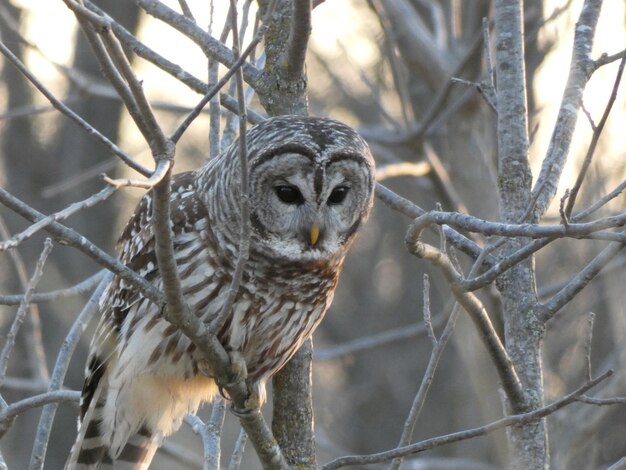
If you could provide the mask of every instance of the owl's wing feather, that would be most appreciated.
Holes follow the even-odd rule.
[[[145,315],[154,314],[155,308],[144,296],[125,281],[116,277],[111,282],[100,299],[101,318],[91,345],[81,399],[81,424],[79,434],[66,468],[98,468],[110,461],[110,444],[114,430],[103,429],[107,378],[111,364],[118,362],[123,336],[129,337],[135,324]],[[121,261],[140,275],[159,284],[158,267],[156,258],[154,232],[152,226],[152,195],[150,191],[140,202],[121,235],[118,244]],[[195,171],[175,175],[172,182],[171,211],[171,223],[175,248],[185,241],[186,235],[195,231],[199,223],[207,217],[206,209],[197,196],[195,189]],[[144,428],[137,431],[130,429],[129,435],[120,439],[123,443],[117,451],[119,458],[126,461],[133,460],[139,466],[149,463],[160,440]]]

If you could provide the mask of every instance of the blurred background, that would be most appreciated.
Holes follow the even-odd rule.
[[[495,114],[474,85],[450,82],[452,77],[479,83],[487,78],[482,23],[493,8],[489,0],[327,0],[315,7],[307,65],[310,114],[338,118],[357,128],[371,145],[383,182],[393,190],[427,210],[440,206],[490,220],[498,220]],[[377,201],[374,214],[351,253],[330,312],[315,335],[314,398],[319,463],[342,455],[380,451],[395,447],[430,355],[431,343],[423,327],[423,275],[430,275],[430,307],[437,335],[454,305],[445,281],[423,261],[408,256],[403,242],[409,220]],[[109,151],[54,110],[9,62],[0,60],[0,185],[44,214],[52,213],[105,187],[98,174],[133,175]],[[145,166],[151,167],[151,154],[100,72],[71,12],[60,1],[0,0],[0,37],[50,91]],[[596,313],[592,349],[593,371],[616,370],[616,375],[595,393],[602,396],[626,395],[624,297],[624,255],[619,257],[550,323],[545,343],[546,400],[556,399],[585,381],[585,344],[589,312]],[[486,424],[503,415],[496,373],[469,319],[462,316],[440,363],[414,435],[414,441]],[[575,23],[583,1],[529,0],[525,2],[526,58],[532,167],[536,175],[548,146],[568,71]],[[22,327],[1,394],[8,403],[43,391],[62,342],[89,294],[34,305]],[[626,411],[621,407],[597,407],[575,404],[548,418],[553,468],[603,468],[626,454]],[[141,13],[134,2],[120,0],[94,1],[150,47],[204,81],[208,80],[206,57],[196,45],[169,26]],[[625,101],[621,94],[613,108],[577,207],[585,208],[626,178]],[[507,447],[503,432],[438,448],[407,461],[402,468],[507,468]],[[71,217],[66,223],[111,254],[115,242],[143,191],[130,189],[118,192],[105,202]],[[547,298],[602,249],[604,241],[564,240],[552,243],[536,256],[539,295]],[[133,64],[165,130],[171,132],[201,96],[147,62],[137,58]],[[101,268],[71,248],[55,244],[37,291],[62,289],[79,283]],[[41,233],[11,252],[0,252],[0,293],[22,293],[44,241]],[[624,2],[610,1],[603,6],[592,58],[620,52],[626,42],[626,8]],[[0,443],[8,468],[27,468],[40,410],[23,413]],[[152,469],[201,468],[201,441],[185,425],[159,454]],[[208,116],[198,118],[177,147],[176,172],[201,166],[209,154]],[[45,468],[61,469],[75,435],[77,407],[59,406]],[[558,201],[576,177],[593,131],[587,116],[582,112],[555,207],[542,222],[559,223]],[[611,91],[617,67],[616,61],[595,72],[585,92],[584,109],[597,123]],[[222,32],[227,2],[188,0],[197,22],[211,27],[215,38]],[[74,391],[80,387],[92,323],[75,354],[65,384]],[[25,228],[29,224],[0,206],[2,238]],[[500,328],[500,305],[496,288],[478,291],[494,323]],[[222,453],[227,461],[238,431],[237,419],[227,415]],[[0,305],[0,328],[3,333],[9,329],[17,307]],[[624,211],[623,195],[604,207],[598,216]],[[240,18],[249,9],[249,41],[257,5],[240,1]],[[250,449],[241,468],[257,468],[256,458]],[[253,96],[250,108],[263,112]],[[163,2],[178,11],[176,0]]]

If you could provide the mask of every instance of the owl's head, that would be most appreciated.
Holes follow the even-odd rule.
[[[337,121],[329,119],[292,116],[271,118],[250,129],[247,135],[249,154],[250,222],[253,234],[251,239],[256,246],[283,259],[303,261],[322,261],[343,257],[359,227],[368,217],[372,207],[375,181],[373,159],[366,143],[353,129]]]

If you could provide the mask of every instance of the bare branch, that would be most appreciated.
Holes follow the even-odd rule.
[[[607,53],[603,53],[600,58],[595,61],[593,65],[594,71],[603,66],[622,59],[623,56],[626,50],[615,54],[609,55]]]
[[[42,326],[38,306],[30,304],[28,308],[27,324],[24,333],[24,337],[25,343],[30,345],[26,350],[26,358],[27,364],[33,376],[44,382],[49,381],[49,373],[47,365],[47,360],[43,340]],[[11,250],[9,256],[14,266],[15,274],[20,286],[25,293],[28,290],[29,282],[29,277],[25,262],[18,250]],[[0,234],[4,240],[10,237],[10,233],[3,217],[0,214]]]
[[[566,216],[570,216],[572,212],[577,196],[592,160],[599,140],[616,98],[626,62],[626,50],[622,56],[611,93],[603,114],[598,124],[594,127],[592,139],[575,183],[570,192],[565,212]]]
[[[221,458],[220,447],[220,443],[226,410],[225,401],[219,398],[215,398],[212,404],[211,416],[206,425],[206,432],[208,439],[205,443],[205,468],[218,470],[221,468],[220,463]]]
[[[30,81],[48,100],[55,108],[75,122],[89,134],[97,139],[130,167],[136,171],[146,176],[150,174],[150,170],[147,169],[135,162],[116,145],[79,116],[53,95],[26,67],[1,41],[0,43],[0,52]]]
[[[572,223],[565,225],[514,224],[491,222],[480,219],[464,214],[453,212],[430,211],[415,219],[412,230],[421,231],[431,224],[448,225],[464,230],[490,236],[523,237],[532,239],[565,237],[578,238],[593,238],[614,241],[626,241],[625,234],[618,232],[604,232],[605,229],[621,227],[626,224],[626,213],[608,217],[585,223]]]
[[[170,138],[173,142],[177,142],[185,131],[206,105],[219,91],[228,81],[232,76],[238,73],[245,62],[245,60],[255,49],[262,39],[267,29],[267,23],[265,22],[257,32],[254,38],[243,53],[239,56],[239,44],[237,47],[237,53],[234,52],[235,48],[233,46],[234,61],[233,65],[221,79],[209,90],[183,122],[179,126]],[[271,16],[273,9],[268,9],[268,13],[265,16],[267,22]],[[243,100],[243,112],[242,117],[246,118],[245,100]],[[246,121],[244,118],[244,125]]]
[[[179,5],[184,15],[192,21],[196,22],[196,21],[186,1],[187,0],[178,0]]]
[[[546,417],[572,403],[580,400],[584,393],[612,375],[613,371],[609,370],[592,381],[586,383],[575,391],[548,405],[529,412],[508,416],[496,421],[480,427],[453,433],[425,440],[414,444],[375,454],[348,456],[336,459],[322,466],[322,470],[333,470],[349,466],[360,465],[365,465],[389,461],[398,457],[404,457],[444,445],[485,435],[502,428],[530,423]]]
[[[228,67],[233,67],[235,60],[231,51],[219,41],[209,35],[196,24],[188,18],[178,13],[157,0],[135,0],[137,4],[143,8],[148,14],[168,24],[182,33],[201,47],[207,57],[211,57]],[[260,71],[250,64],[244,62],[243,69],[244,80],[254,88],[261,74]]]
[[[420,337],[428,334],[426,327],[423,322],[419,322],[405,326],[391,329],[367,336],[355,339],[336,346],[323,349],[316,349],[313,356],[315,361],[326,361],[333,360],[356,353],[390,344],[395,344],[399,341]],[[434,321],[434,326],[438,326],[443,323],[444,316],[439,316]]]
[[[547,302],[540,306],[540,315],[544,321],[548,321],[557,312],[577,295],[615,256],[624,247],[624,243],[612,243],[605,248],[590,262],[580,271],[556,294]],[[621,232],[622,234],[626,234],[626,232]]]
[[[69,288],[43,293],[33,293],[29,301],[32,303],[41,303],[55,300],[66,297],[82,295],[92,290],[100,281],[107,271],[102,270],[73,286]],[[14,294],[12,295],[0,295],[0,305],[19,305],[24,299],[24,294]]]
[[[618,196],[623,192],[626,187],[626,181],[624,181],[618,185],[618,186],[595,203],[590,206],[584,210],[576,214],[575,219],[578,220],[582,220],[590,214],[594,212]]]
[[[533,220],[538,220],[545,211],[556,193],[557,186],[567,158],[577,118],[578,111],[582,102],[582,96],[585,86],[593,71],[594,62],[590,58],[593,41],[602,3],[602,0],[585,0],[576,27],[568,81],[564,93],[554,130],[546,156],[543,161],[541,170],[532,192],[532,200],[528,210],[534,212]]]
[[[25,411],[53,403],[62,403],[66,402],[78,404],[81,393],[78,391],[62,390],[58,390],[53,392],[49,392],[42,394],[33,396],[12,404],[0,412],[0,426],[1,428],[4,424]],[[0,432],[0,436],[4,433]]]
[[[293,16],[291,20],[289,37],[286,49],[283,54],[282,67],[282,72],[287,79],[294,80],[302,76],[304,68],[308,42],[311,31],[311,0],[292,0],[293,10]]]
[[[77,212],[91,207],[105,200],[115,192],[116,188],[106,187],[106,188],[84,200],[72,204],[63,210],[50,215],[31,225],[25,230],[5,241],[0,243],[0,252],[8,249],[17,247],[20,243],[34,235],[52,222],[64,220]]]
[[[238,436],[228,467],[228,470],[238,470],[240,466],[243,456],[247,439],[247,435],[244,429],[241,429]]]
[[[591,381],[592,371],[591,358],[592,350],[593,328],[594,326],[595,314],[591,311],[588,316],[587,333],[585,343],[586,375],[587,381]]]
[[[414,219],[426,213],[426,211],[412,202],[400,196],[378,182],[376,188],[376,197],[391,208],[412,219]],[[479,256],[482,250],[477,244],[450,228],[444,226],[443,230],[447,240],[457,248],[475,259]],[[494,258],[490,257],[485,260],[488,265],[492,265],[496,262]]]
[[[422,381],[414,398],[411,408],[404,424],[402,435],[397,447],[402,447],[406,446],[410,443],[417,420],[425,402],[427,394],[431,385],[442,354],[448,341],[452,334],[461,310],[456,302],[438,342],[434,337],[433,332],[433,349],[425,372]],[[395,458],[389,469],[394,470],[400,469],[402,458]]]
[[[100,281],[98,286],[89,299],[73,324],[65,339],[57,356],[55,366],[50,380],[48,392],[53,392],[61,389],[73,354],[76,346],[91,319],[98,311],[98,302],[102,293],[113,277],[111,273],[107,273]],[[57,408],[57,403],[45,405],[40,418],[29,466],[29,470],[43,469],[49,440],[53,422]]]
[[[103,175],[103,180],[110,185],[114,189],[122,187],[134,187],[146,189],[151,189],[159,183],[164,177],[166,173],[170,170],[173,165],[173,160],[169,159],[160,159],[157,163],[155,170],[149,178],[145,179],[130,179],[126,178],[120,179],[112,179],[105,175]]]
[[[44,265],[51,250],[53,245],[50,239],[46,238],[43,249],[41,253],[32,276],[29,281],[24,298],[19,307],[10,329],[5,339],[4,345],[0,354],[0,386],[2,385],[7,371],[9,358],[15,343],[16,337],[28,310],[30,302],[30,298],[42,276]]]
[[[589,404],[598,406],[617,405],[626,405],[626,397],[597,398],[586,396],[588,395],[582,395],[578,401]]]
[[[49,233],[61,244],[72,246],[85,254],[102,266],[108,269],[129,283],[140,291],[148,298],[158,305],[162,303],[163,297],[160,291],[152,286],[150,283],[122,263],[117,259],[112,257],[92,243],[83,236],[57,222],[53,222],[43,229]],[[32,222],[36,222],[46,217],[45,216],[13,196],[2,188],[0,188],[0,202],[7,207],[21,216]]]
[[[514,411],[519,412],[526,406],[525,394],[511,360],[492,324],[490,319],[484,307],[476,296],[466,291],[461,286],[461,277],[445,254],[435,248],[420,241],[415,232],[410,228],[405,240],[409,252],[418,257],[428,260],[439,268],[445,276],[456,299],[466,311],[475,325],[493,361],[504,389],[510,401]]]
[[[250,229],[248,167],[248,156],[246,136],[245,98],[243,88],[243,80],[241,69],[237,69],[235,74],[238,102],[239,100],[239,139],[238,143],[240,172],[240,217],[241,225],[240,229],[238,254],[231,282],[228,291],[228,295],[221,310],[215,319],[211,322],[210,331],[215,334],[220,330],[226,320],[232,313],[232,308],[238,292],[243,275],[243,271],[249,257],[250,237]],[[239,60],[239,37],[237,27],[237,10],[235,1],[231,0],[230,7],[233,41],[233,54],[236,60]]]

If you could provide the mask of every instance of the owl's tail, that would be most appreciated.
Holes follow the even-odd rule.
[[[103,391],[104,385],[101,381],[92,399],[89,407],[82,421],[76,441],[72,448],[70,455],[65,466],[65,470],[147,470],[161,441],[161,437],[153,435],[145,426],[140,428],[137,432],[130,435],[121,449],[111,449],[111,433],[103,429],[103,416],[105,401]]]

